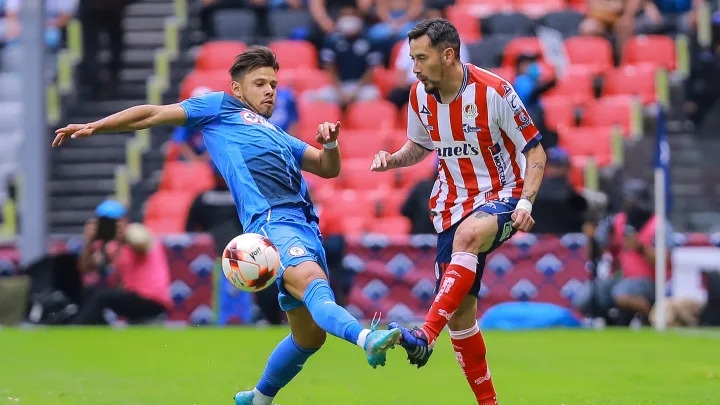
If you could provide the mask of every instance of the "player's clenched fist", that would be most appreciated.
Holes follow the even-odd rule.
[[[381,172],[386,171],[392,168],[391,164],[393,159],[393,155],[386,151],[379,151],[375,156],[371,165],[371,171]]]
[[[524,209],[517,209],[512,213],[511,218],[514,221],[512,226],[523,232],[529,232],[535,223],[534,219],[531,216],[530,212]]]

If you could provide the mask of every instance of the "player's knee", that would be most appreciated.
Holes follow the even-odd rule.
[[[474,254],[488,250],[491,246],[497,232],[497,220],[493,215],[479,220],[475,220],[461,224],[454,236],[453,245],[453,251],[456,252],[460,251],[474,253]]]
[[[326,280],[327,278],[324,272],[316,262],[306,261],[296,266],[288,267],[283,274],[283,281],[285,289],[293,296],[301,300],[308,286],[314,281],[320,279]]]
[[[328,334],[315,323],[311,323],[299,330],[293,331],[293,337],[297,345],[304,349],[313,350],[321,348],[325,342]]]

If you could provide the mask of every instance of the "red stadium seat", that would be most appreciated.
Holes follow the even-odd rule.
[[[565,0],[512,0],[513,8],[532,18],[537,18],[551,12],[560,10],[565,7]]]
[[[398,116],[397,117],[398,119],[396,127],[398,129],[403,129],[403,130],[407,128],[408,110],[408,105],[406,104],[401,107],[398,112]]]
[[[435,156],[431,155],[421,162],[416,165],[409,167],[397,169],[395,170],[397,174],[397,182],[400,187],[404,189],[410,189],[421,180],[425,180],[437,177],[438,169]]]
[[[379,90],[381,94],[385,99],[393,89],[396,82],[396,78],[398,74],[398,71],[391,69],[386,69],[382,67],[375,67],[373,70],[373,82]]]
[[[571,65],[584,65],[589,67],[593,73],[600,73],[609,70],[614,66],[612,46],[608,40],[602,37],[584,36],[577,36],[566,39],[564,43],[566,54]]]
[[[281,69],[296,69],[301,68],[314,69],[318,69],[318,58],[316,48],[309,42],[302,40],[279,40],[271,42],[268,47],[275,52]]]
[[[575,190],[580,191],[584,188],[585,180],[585,169],[584,162],[581,162],[577,159],[570,159],[570,168],[569,179],[570,183]]]
[[[329,205],[333,205],[335,209],[347,216],[360,216],[368,218],[377,217],[380,211],[380,204],[377,193],[371,190],[355,189],[348,189],[344,190],[338,190],[333,200],[329,202]]]
[[[539,39],[536,37],[519,37],[514,39],[513,39],[506,45],[502,61],[502,67],[514,68],[517,57],[524,53],[542,55],[543,53]]]
[[[593,157],[599,166],[606,166],[612,162],[612,141],[613,127],[560,127],[558,130],[559,146],[565,148],[572,157]]]
[[[558,79],[556,86],[547,92],[543,97],[563,97],[577,104],[583,103],[593,98],[594,94],[594,75],[592,70],[589,66],[583,65],[569,65],[563,76]]]
[[[408,193],[403,190],[393,190],[383,194],[379,199],[380,205],[380,216],[385,217],[401,216],[401,208],[407,198]]]
[[[656,98],[656,76],[657,70],[656,66],[644,64],[645,65],[629,65],[610,70],[605,75],[603,89],[603,96],[609,96],[626,95],[637,96],[641,99],[643,104],[649,104],[655,102]]]
[[[234,62],[237,56],[246,50],[247,46],[243,43],[239,41],[212,41],[206,43],[201,46],[196,57],[195,64],[195,69],[204,71],[215,70],[221,70],[227,72]]]
[[[562,96],[544,97],[541,102],[543,109],[545,123],[549,130],[556,131],[559,126],[567,126],[565,127],[575,126],[575,105],[570,98]]]
[[[451,6],[446,9],[446,16],[449,21],[457,27],[460,38],[463,42],[467,43],[479,40],[481,37],[480,20],[471,14],[471,10],[467,6],[461,5],[454,6]]]
[[[671,37],[663,35],[641,35],[630,38],[623,48],[622,61],[623,65],[630,65],[648,63],[657,64],[671,71],[675,71],[676,63],[675,44]]]
[[[365,233],[366,223],[369,222],[369,218],[361,216],[351,215],[353,216],[344,216],[341,220],[341,225],[342,233],[345,237],[352,235],[359,235]]]
[[[145,211],[145,223],[152,231],[160,233],[180,232],[184,232],[189,209],[196,195],[195,193],[184,191],[175,191],[159,190],[151,195],[146,202]]]
[[[512,4],[506,0],[486,0],[482,1],[474,0],[460,0],[455,4],[465,6],[469,14],[477,18],[483,18],[498,13],[512,11]]]
[[[231,80],[228,73],[225,71],[198,71],[196,70],[189,73],[182,81],[180,87],[180,99],[182,100],[211,91],[230,91],[230,84]]]
[[[307,69],[304,68],[292,70],[295,76],[294,77],[293,89],[299,94],[306,91],[319,89],[333,84],[332,79],[327,71],[319,69]]]
[[[342,113],[340,108],[336,103],[316,102],[300,102],[298,105],[299,121],[298,128],[299,138],[311,144],[316,144],[315,137],[317,133],[318,125],[326,121],[334,122],[342,119]]]
[[[391,51],[389,65],[392,68],[396,67],[395,66],[398,55],[404,44],[407,39],[403,39],[395,43]]]
[[[494,67],[492,68],[488,68],[489,71],[497,75],[509,83],[513,83],[515,79],[516,72],[514,67]]]
[[[630,96],[616,96],[614,97],[606,97],[592,101],[584,106],[581,124],[584,126],[610,126],[619,125],[622,129],[625,136],[631,135],[632,115],[631,105],[634,99]]]
[[[408,218],[401,216],[396,216],[392,217],[387,217],[380,220],[370,220],[365,223],[364,230],[369,233],[374,233],[392,236],[397,235],[405,235],[409,234],[411,228],[411,224]]]
[[[163,169],[159,186],[159,190],[173,190],[190,192],[196,194],[213,188],[215,182],[212,167],[206,162],[196,162],[170,161],[165,163]]]
[[[362,159],[371,162],[375,154],[380,150],[391,150],[388,138],[385,132],[363,130],[343,129],[341,136],[342,147],[341,152],[343,159]]]
[[[377,190],[389,189],[393,187],[395,182],[395,175],[392,171],[382,172],[373,172],[369,169],[372,162],[372,157],[365,159],[361,158],[353,159],[345,159],[342,163],[342,167],[340,175],[338,179],[341,187],[347,189],[372,191]]]
[[[379,131],[380,130],[390,130],[394,128],[397,120],[397,109],[394,104],[386,100],[378,99],[380,100],[355,102],[348,106],[345,116],[345,120],[347,124],[347,128]]]

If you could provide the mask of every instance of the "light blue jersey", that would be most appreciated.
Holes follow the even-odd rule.
[[[244,231],[263,234],[276,246],[280,254],[282,268],[277,279],[280,290],[279,299],[281,308],[286,311],[302,306],[302,301],[290,296],[284,288],[282,278],[285,268],[310,260],[319,264],[327,275],[328,271],[317,217],[301,172],[303,156],[308,144],[288,134],[232,96],[223,92],[214,92],[185,100],[180,103],[187,117],[185,126],[200,129],[209,155],[226,182],[233,196]]]
[[[288,134],[232,96],[223,92],[214,92],[185,100],[180,104],[186,113],[187,119],[185,126],[199,129],[202,133],[209,155],[226,181],[236,203],[243,229],[251,229],[254,222],[271,208],[280,207],[300,208],[311,219],[317,219],[309,195],[307,186],[301,174],[302,157],[308,144]]]

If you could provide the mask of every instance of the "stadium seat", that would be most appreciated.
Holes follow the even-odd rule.
[[[180,99],[183,100],[193,96],[205,93],[209,91],[230,91],[230,84],[231,80],[228,73],[225,71],[198,71],[196,70],[189,73],[182,81],[180,85]]]
[[[535,24],[531,18],[524,14],[519,12],[506,12],[489,16],[485,22],[484,26],[489,34],[503,34],[517,36],[525,36],[534,34],[534,28]]]
[[[377,193],[373,190],[353,189],[339,189],[330,203],[336,207],[336,209],[348,216],[360,216],[368,218],[377,217],[380,211],[380,204]]]
[[[333,178],[331,179],[327,179],[308,172],[303,172],[302,175],[310,191],[311,197],[315,202],[322,202],[330,200],[331,198],[337,190],[337,179]]]
[[[438,171],[435,155],[431,155],[421,162],[414,166],[397,169],[394,171],[397,173],[396,182],[398,186],[406,190],[411,188],[422,180],[426,180],[429,178],[436,178]]]
[[[614,67],[612,44],[606,39],[601,37],[583,36],[579,36],[566,39],[564,43],[566,54],[571,65],[585,65],[590,67],[594,73],[599,73],[604,72]]]
[[[278,72],[278,80],[281,85],[290,87],[299,95],[306,91],[319,89],[333,84],[332,79],[327,71],[318,69],[299,68],[301,69],[280,69]]]
[[[565,148],[572,157],[593,157],[599,166],[606,166],[612,162],[612,141],[613,127],[558,127],[559,146]]]
[[[632,115],[632,110],[631,105],[633,101],[633,97],[629,96],[616,96],[614,97],[606,97],[589,102],[584,106],[581,123],[584,126],[610,126],[619,125],[622,129],[625,136],[631,135]]]
[[[556,85],[542,96],[544,97],[564,97],[577,104],[580,104],[594,98],[594,74],[592,69],[586,65],[571,65],[566,68],[563,76],[559,78]]]
[[[485,18],[494,14],[512,11],[512,4],[506,0],[485,0],[481,1],[475,0],[458,0],[456,4],[467,8],[469,14],[477,18]]]
[[[523,14],[533,18],[537,18],[545,15],[551,12],[560,10],[565,7],[565,0],[512,0],[513,8]]]
[[[23,82],[22,77],[19,73],[11,72],[0,73],[0,101],[21,101],[23,96]]]
[[[255,35],[257,22],[255,16],[255,11],[244,9],[224,9],[216,11],[214,17],[214,22],[216,34],[219,39],[242,40],[246,42],[251,43]]]
[[[395,67],[397,57],[398,57],[399,53],[403,46],[405,41],[407,40],[403,39],[395,43],[391,50],[389,64],[388,66],[392,68]]]
[[[392,217],[401,215],[401,208],[408,196],[408,193],[404,190],[392,190],[392,191],[385,193],[379,197],[380,209],[380,217]]]
[[[213,188],[215,182],[213,172],[211,165],[206,162],[195,162],[171,161],[164,164],[159,186],[159,190],[174,190],[191,192],[196,194]]]
[[[652,103],[656,101],[656,79],[657,67],[654,65],[642,64],[644,65],[628,65],[607,71],[604,77],[603,94],[605,96],[630,95],[639,97],[644,105]]]
[[[345,116],[345,120],[349,129],[358,129],[378,131],[394,129],[397,118],[397,109],[394,104],[386,100],[380,99],[379,100],[355,102],[348,106]]]
[[[370,220],[365,223],[364,230],[369,233],[374,233],[392,236],[409,234],[411,228],[411,224],[408,218],[401,216],[395,216],[391,217],[386,217],[381,220]]]
[[[342,113],[340,108],[336,103],[320,102],[313,102],[301,101],[298,105],[299,118],[298,129],[299,138],[311,144],[315,144],[315,137],[317,133],[318,125],[326,121],[334,122],[342,119]]]
[[[548,129],[555,132],[559,126],[566,126],[568,127],[575,126],[575,105],[570,98],[563,96],[557,96],[549,97],[549,96],[542,99],[541,103],[543,108],[545,123]]]
[[[237,56],[247,49],[247,45],[239,41],[212,41],[206,43],[201,46],[196,56],[195,63],[195,69],[202,71],[220,70],[226,72],[234,62]]]
[[[286,8],[273,8],[271,12],[268,13],[270,32],[272,36],[280,38],[291,38],[296,32],[312,25],[313,22],[310,13],[304,8],[298,9]]]
[[[184,232],[188,213],[191,205],[196,195],[193,193],[185,191],[177,191],[159,190],[151,195],[146,202],[145,209],[145,218],[144,222],[153,232],[162,233]]]
[[[622,61],[622,65],[630,65],[648,63],[653,63],[661,66],[671,71],[675,71],[676,63],[675,44],[671,37],[663,35],[641,35],[630,38],[623,48]]]
[[[512,36],[504,35],[485,35],[481,41],[473,42],[467,45],[470,61],[477,66],[487,69],[501,65],[503,52],[505,47],[510,40],[512,40]]]
[[[342,169],[338,179],[340,187],[345,189],[362,190],[367,191],[381,189],[389,189],[393,188],[395,181],[395,175],[392,171],[382,172],[373,172],[369,169],[372,162],[372,157],[367,158],[345,159],[342,163]]]
[[[446,16],[449,21],[456,26],[457,29],[462,42],[467,43],[479,40],[481,36],[480,24],[480,20],[471,14],[470,10],[467,6],[461,5],[454,5],[456,6],[451,6],[446,9]]]
[[[356,215],[353,212],[353,215],[349,215],[343,216],[340,222],[340,227],[344,236],[356,236],[365,233],[366,224],[369,220],[367,217]]]
[[[399,109],[397,117],[398,119],[396,126],[397,129],[401,129],[405,130],[407,127],[408,112],[408,108],[407,104],[405,105],[404,105]],[[402,132],[405,133],[405,131]]]
[[[502,78],[512,84],[516,77],[516,72],[514,68],[504,67],[492,67],[494,68],[486,69]]]
[[[316,48],[309,42],[302,40],[275,40],[267,46],[275,52],[281,69],[300,69],[298,68],[314,69],[318,69],[318,57]]]
[[[387,97],[393,89],[397,80],[398,71],[391,69],[387,69],[379,66],[374,68],[372,72],[373,76],[373,82],[380,92],[383,98]]]
[[[368,162],[372,161],[374,155],[380,150],[390,150],[390,144],[385,132],[353,129],[343,129],[341,136],[342,147],[341,152],[343,159],[362,159]]]
[[[515,38],[508,42],[505,48],[502,63],[502,67],[514,68],[517,57],[525,53],[543,55],[541,45],[537,37],[518,37],[520,38]]]
[[[584,159],[574,159],[570,158],[570,165],[569,180],[574,189],[578,191],[582,191],[585,185],[585,166],[583,161]]]
[[[542,25],[556,30],[562,33],[565,38],[573,37],[578,34],[579,26],[584,18],[583,14],[571,9],[567,9],[563,10],[555,11],[546,14],[542,19]]]

